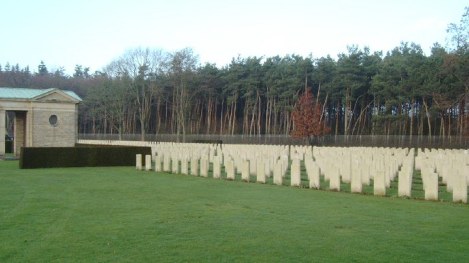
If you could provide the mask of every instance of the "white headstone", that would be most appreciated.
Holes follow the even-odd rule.
[[[188,166],[188,159],[185,157],[184,156],[181,160],[181,174],[187,175],[189,174],[188,169],[189,171]]]
[[[200,159],[200,176],[204,177],[208,177],[209,162],[207,157],[205,156]]]
[[[361,193],[362,191],[362,180],[360,172],[360,169],[356,166],[355,165],[352,169],[351,178],[351,192],[354,193]]]
[[[243,160],[242,169],[242,180],[248,182],[249,182],[250,178],[250,161],[248,160]]]
[[[282,185],[283,181],[283,172],[282,163],[284,163],[280,160],[275,164],[274,169],[273,180],[274,184],[278,185]]]
[[[213,178],[215,178],[217,179],[221,177],[221,165],[220,158],[218,156],[214,156],[213,159]]]
[[[265,169],[264,171],[265,167],[263,160],[260,158],[258,158],[256,164],[257,162],[257,182],[264,183],[266,182]]]
[[[301,184],[301,177],[300,164],[300,160],[296,158],[295,157],[292,161],[291,168],[290,172],[291,186],[300,186]]]
[[[374,186],[373,184],[374,191],[374,195],[379,196],[385,196],[386,194],[385,174],[386,173],[382,170],[377,170],[376,174],[374,176]]]
[[[307,167],[307,170],[309,182],[309,188],[319,189],[320,187],[320,169],[318,165],[316,164],[311,160],[311,165],[310,163]]]
[[[191,169],[190,174],[194,176],[198,176],[199,174],[199,159],[195,157],[194,157],[192,158],[191,159]]]
[[[150,155],[145,155],[145,170],[147,171],[151,171],[152,169],[152,156]]]
[[[165,154],[163,157],[163,170],[164,172],[168,172],[171,171],[171,167],[170,166],[171,162],[171,158],[170,158],[169,154]]]
[[[340,176],[338,168],[334,167],[331,167],[330,172],[329,181],[330,179],[330,185],[329,189],[331,190],[340,191]]]
[[[422,171],[422,178],[424,187],[425,195],[425,200],[438,200],[438,175],[433,172],[428,170],[424,172],[425,168]]]
[[[138,170],[142,170],[142,154],[137,154],[136,157],[136,169]]]
[[[453,188],[453,202],[460,202],[467,203],[467,188],[468,186],[466,176],[464,173],[460,173],[454,178],[455,184]]]
[[[410,197],[411,197],[412,176],[408,170],[401,170],[398,174],[398,196],[403,197],[403,196]]]
[[[161,172],[162,170],[162,160],[160,155],[156,155],[158,156],[155,156],[155,171],[157,172]]]
[[[171,170],[172,173],[177,174],[179,173],[179,161],[177,157],[175,156],[173,156],[171,161],[172,161],[171,164],[172,169]]]
[[[230,159],[226,161],[226,167],[225,165],[226,172],[226,176],[228,180],[234,180],[235,178],[235,177],[234,161],[231,159]]]

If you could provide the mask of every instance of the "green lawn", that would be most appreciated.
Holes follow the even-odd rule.
[[[133,167],[101,168],[76,168],[19,170],[17,161],[0,161],[0,262],[232,262],[466,262],[469,257],[469,205],[354,194],[231,181],[188,176],[136,171]]]

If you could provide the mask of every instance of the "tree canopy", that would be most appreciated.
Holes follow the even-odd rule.
[[[430,54],[426,55],[418,44],[404,42],[388,52],[371,52],[368,47],[349,46],[346,52],[338,54],[337,58],[291,55],[267,57],[234,57],[230,64],[220,68],[212,64],[201,65],[194,51],[188,48],[172,52],[159,49],[143,48],[130,49],[109,63],[102,71],[91,73],[88,67],[76,65],[74,74],[70,76],[65,75],[63,69],[50,70],[42,60],[34,73],[27,67],[6,63],[0,66],[0,86],[31,88],[58,88],[72,90],[83,98],[79,115],[79,133],[141,134],[142,138],[147,134],[169,133],[181,135],[181,139],[187,134],[243,134],[247,135],[276,134],[289,135],[299,125],[294,123],[299,117],[294,113],[300,96],[306,84],[312,88],[302,96],[317,94],[315,99],[321,107],[321,120],[332,134],[356,135],[361,134],[459,136],[467,134],[469,129],[469,18],[469,8],[466,8],[461,20],[448,26],[448,44],[446,48],[437,43],[433,46]],[[308,113],[315,116],[316,111]]]

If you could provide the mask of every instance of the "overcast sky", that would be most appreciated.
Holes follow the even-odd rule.
[[[318,57],[346,52],[347,45],[357,44],[361,47],[368,46],[373,51],[389,51],[404,41],[420,44],[427,56],[433,43],[438,42],[445,47],[447,35],[446,30],[449,23],[458,23],[468,2],[464,0],[297,0],[278,1],[274,0],[170,0],[166,1],[150,0],[83,0],[79,1],[57,0],[1,0],[0,47],[0,65],[19,63],[22,68],[29,65],[32,71],[37,71],[37,67],[42,59],[51,71],[63,66],[68,74],[73,74],[75,65],[90,67],[92,72],[99,70],[129,49],[139,47],[159,48],[171,52],[190,46],[198,56],[201,63],[215,63],[220,67],[229,64],[233,57],[266,56],[293,54]]]

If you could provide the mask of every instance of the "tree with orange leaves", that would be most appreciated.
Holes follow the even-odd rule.
[[[322,136],[330,132],[331,128],[327,126],[323,117],[323,113],[321,104],[314,97],[310,89],[306,89],[305,91],[299,98],[292,113],[292,117],[294,125],[293,131],[291,132],[291,136],[295,138],[308,138],[311,145],[314,137]]]

